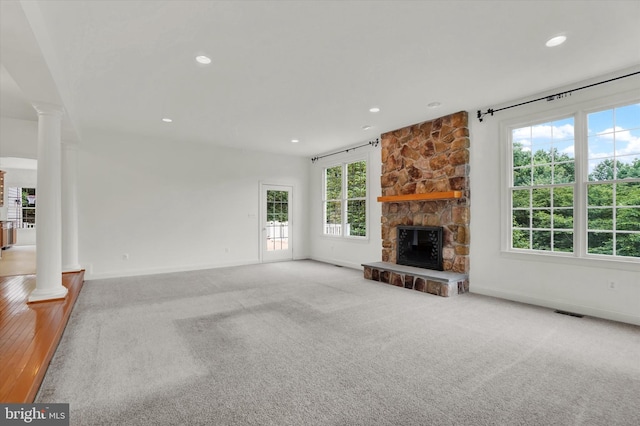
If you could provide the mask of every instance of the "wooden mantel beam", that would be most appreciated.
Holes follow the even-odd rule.
[[[377,197],[377,202],[391,202],[414,201],[432,200],[453,199],[462,198],[462,191],[446,191],[444,192],[436,192],[426,193],[412,194],[389,196],[383,196]]]

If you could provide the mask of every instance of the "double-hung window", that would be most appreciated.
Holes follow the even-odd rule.
[[[587,232],[587,253],[594,254],[640,258],[640,103],[595,112],[587,115],[588,174],[586,178]]]
[[[509,251],[555,254],[567,256],[628,260],[640,260],[640,102],[586,111],[581,110],[553,120],[509,127],[509,176],[508,193],[510,214]]]
[[[364,159],[352,162],[347,162],[324,168],[323,209],[323,235],[333,236],[367,237],[367,163]]]
[[[512,248],[518,249],[569,252],[574,252],[573,241],[574,226],[573,215],[575,172],[574,143],[574,120],[572,116],[561,120],[512,129],[512,185],[510,189],[512,205]]]

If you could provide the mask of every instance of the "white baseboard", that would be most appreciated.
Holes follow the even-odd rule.
[[[354,263],[350,262],[346,262],[339,259],[331,259],[319,257],[310,257],[309,259],[325,263],[341,266],[359,270],[363,270],[363,268],[361,264]]]
[[[225,263],[207,264],[180,266],[142,269],[95,273],[92,273],[88,267],[85,273],[85,280],[105,279],[112,278],[118,278],[135,276],[161,274],[168,273],[183,272],[199,270],[214,269],[227,267],[244,266],[260,263],[254,260],[245,260],[243,261],[238,261]]]
[[[115,278],[134,276],[149,275],[167,273],[181,272],[229,267],[252,265],[261,263],[259,260],[249,259],[239,261],[210,264],[165,267],[118,271],[93,273],[93,266],[90,262],[85,269],[85,280],[89,280]],[[294,257],[294,260],[306,260],[311,259],[307,256]]]
[[[579,314],[594,317],[621,322],[637,325],[640,325],[640,316],[605,310],[588,306],[579,305],[561,300],[550,300],[513,292],[475,285],[472,280],[470,287],[470,293],[478,294],[540,306]]]

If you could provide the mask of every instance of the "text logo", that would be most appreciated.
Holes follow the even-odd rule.
[[[0,420],[2,425],[27,425],[50,426],[69,426],[69,404],[63,403],[57,403],[55,404],[0,404]]]

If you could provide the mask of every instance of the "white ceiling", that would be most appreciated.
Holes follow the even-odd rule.
[[[461,110],[474,111],[619,70],[640,65],[640,1],[521,1],[87,1],[29,1],[1,0],[1,115],[34,120],[35,115],[28,106],[34,100],[60,101],[68,111],[67,125],[80,137],[93,130],[112,130],[158,138],[225,145],[239,148],[313,156],[374,139],[381,133]],[[545,40],[559,33],[569,36],[565,44],[555,48],[544,47]],[[193,57],[204,53],[214,60],[210,66],[197,65]],[[433,110],[426,105],[437,101],[443,105]],[[367,111],[374,105],[382,109],[378,114]],[[160,120],[164,116],[174,119],[169,125]]]

